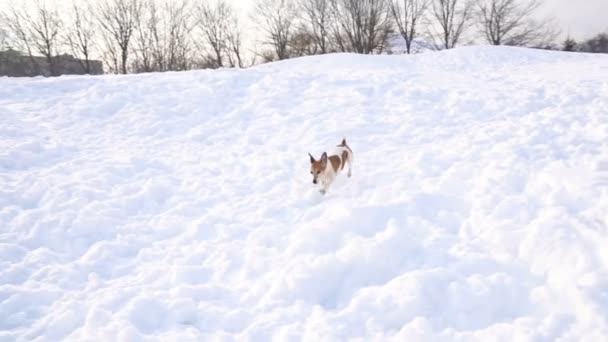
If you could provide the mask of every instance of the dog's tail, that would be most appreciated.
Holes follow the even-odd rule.
[[[347,145],[346,140],[344,137],[339,145],[336,146],[339,147],[344,147],[348,149],[349,151],[350,149],[351,148]]]
[[[351,166],[354,159],[353,157],[353,153],[350,147],[348,146],[345,138],[343,138],[341,142],[337,147],[341,148],[341,152],[340,155],[342,160],[341,169],[343,169],[347,161]]]

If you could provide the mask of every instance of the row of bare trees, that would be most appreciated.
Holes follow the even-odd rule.
[[[70,53],[79,59],[84,72],[90,72],[92,57],[102,58],[109,71],[117,73],[183,70],[194,68],[232,66],[244,67],[246,63],[243,46],[243,36],[237,13],[225,0],[209,1],[175,0],[107,0],[94,5],[83,2],[74,2],[67,8],[61,6],[61,1],[36,1],[23,2],[0,13],[0,47],[13,47],[31,58],[34,65],[34,55],[40,55],[45,57],[52,75],[55,75],[55,57],[60,53]]]
[[[213,2],[197,2],[185,0],[163,2],[156,0],[110,0],[100,5],[95,11],[99,17],[98,21],[101,29],[104,45],[104,59],[111,69],[126,73],[129,67],[135,72],[187,70],[193,68],[234,66],[245,67],[242,33],[237,13],[225,0],[220,0]],[[128,63],[128,59],[131,54],[134,58],[133,63]]]
[[[542,46],[556,37],[558,32],[551,21],[537,19],[536,14],[542,0],[291,0],[259,0],[252,18],[261,30],[265,44],[272,47],[274,57],[280,59],[307,54],[334,52],[383,53],[395,42],[390,39],[397,34],[401,37],[407,53],[413,53],[415,42],[422,42],[434,49],[450,49],[461,43],[466,32],[470,40],[477,37],[492,45]]]
[[[332,52],[351,52],[367,54],[376,53],[381,53],[387,49],[390,35],[393,31],[393,22],[389,11],[390,0],[258,0],[251,17],[253,21],[259,29],[263,44],[270,47],[272,51],[263,55],[264,60],[280,59],[313,54],[322,54]]]
[[[600,33],[590,38],[579,42],[568,36],[563,43],[561,49],[565,51],[575,52],[598,53],[608,53],[608,33]]]
[[[267,61],[328,52],[384,53],[396,43],[404,46],[407,53],[411,53],[422,43],[431,48],[446,49],[480,38],[490,44],[531,46],[544,44],[556,34],[546,22],[534,19],[541,0],[257,0],[249,17],[252,27],[246,38],[238,11],[225,0],[105,0],[93,5],[82,2],[73,2],[68,8],[56,7],[65,3],[57,1],[27,0],[20,6],[10,7],[0,15],[0,46],[13,46],[29,56],[40,55],[45,57],[53,75],[55,55],[66,51],[80,59],[84,72],[90,71],[90,61],[94,57],[103,59],[109,71],[118,73],[183,70],[194,68],[243,67],[254,63],[257,56]],[[245,38],[264,47],[256,52],[245,48]]]

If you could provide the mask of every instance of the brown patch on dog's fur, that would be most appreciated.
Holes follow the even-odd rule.
[[[337,173],[337,172],[340,167],[342,162],[339,156],[337,155],[333,155],[329,157],[329,159],[330,161],[335,173]]]
[[[322,161],[313,161],[311,164],[311,172],[315,175],[322,173],[325,170],[326,164],[321,162]]]
[[[317,175],[324,172],[326,168],[328,159],[333,169],[336,174],[339,169],[343,170],[348,158],[348,152],[343,150],[341,156],[337,155],[333,155],[328,157],[326,152],[324,152],[320,160],[315,160],[313,156],[309,154],[310,158],[311,166],[311,173],[316,176]]]
[[[343,170],[345,165],[348,158],[348,153],[347,151],[343,151],[342,153],[342,157],[341,170]]]

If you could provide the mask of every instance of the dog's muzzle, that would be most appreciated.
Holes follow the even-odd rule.
[[[317,180],[315,179],[313,179],[312,183],[315,184],[317,184]]]

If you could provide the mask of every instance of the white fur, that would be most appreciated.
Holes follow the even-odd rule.
[[[337,173],[335,173],[329,162],[328,163],[324,172],[320,175],[319,174],[318,182],[320,183],[321,187],[321,188],[320,192],[324,194],[325,194],[327,190],[336,177]]]

